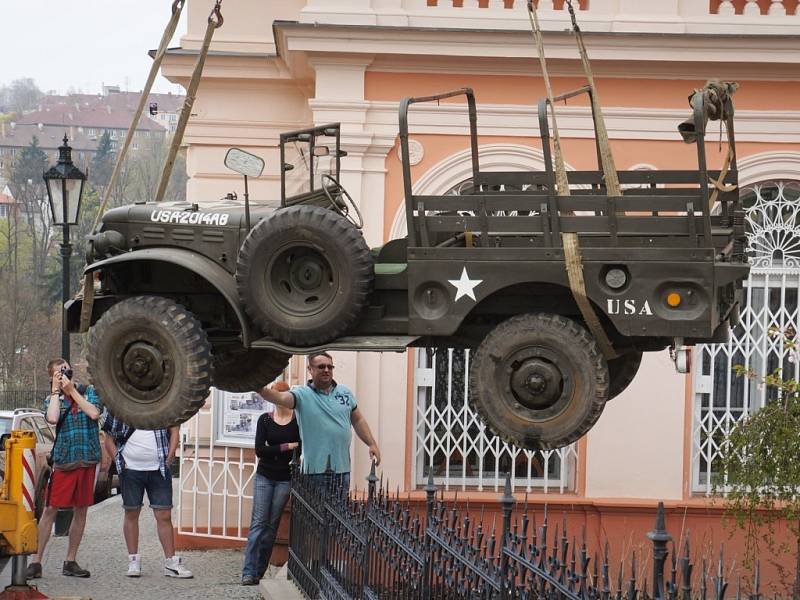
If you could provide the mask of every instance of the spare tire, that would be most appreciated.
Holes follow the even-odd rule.
[[[342,335],[356,323],[368,302],[374,279],[373,260],[362,234],[350,221],[330,210],[312,206],[292,206],[275,212],[257,224],[248,235],[239,253],[235,275],[240,299],[249,316],[270,336],[288,345],[309,346],[323,344]]]
[[[237,393],[255,391],[272,382],[282,373],[288,364],[291,355],[276,350],[266,349],[238,349],[226,351],[214,351],[212,363],[212,385],[220,390]]]

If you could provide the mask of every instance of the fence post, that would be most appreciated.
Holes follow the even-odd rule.
[[[428,481],[424,489],[426,494],[426,517],[424,527],[424,556],[425,564],[424,569],[425,573],[424,578],[422,599],[426,600],[431,599],[432,575],[432,554],[428,529],[430,527],[434,508],[435,496],[437,489],[434,483],[433,472],[432,467],[429,471]]]
[[[328,570],[328,551],[329,525],[332,521],[330,500],[334,492],[333,479],[333,470],[331,464],[331,457],[329,453],[327,459],[322,497],[322,513],[324,522],[323,524],[320,548],[320,575],[323,569]]]
[[[511,482],[510,473],[507,473],[505,482],[504,493],[500,501],[502,506],[503,520],[503,533],[500,548],[500,596],[501,600],[509,598],[508,563],[508,559],[505,550],[510,543],[511,527],[511,514],[515,503],[515,499],[511,492]]]
[[[372,459],[370,472],[366,479],[368,483],[368,491],[366,511],[366,521],[365,546],[363,555],[362,574],[363,579],[361,589],[363,595],[364,590],[369,586],[370,580],[370,574],[371,542],[372,522],[375,499],[376,484],[378,480],[376,473],[376,464]]]
[[[657,511],[656,522],[654,530],[649,532],[647,536],[653,543],[653,600],[664,600],[664,567],[668,553],[667,543],[673,539],[665,529],[665,515],[663,502],[659,502]]]

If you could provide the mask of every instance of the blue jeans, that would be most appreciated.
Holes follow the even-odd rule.
[[[248,577],[262,578],[266,570],[272,551],[281,516],[290,494],[290,481],[274,481],[256,472],[254,477],[253,490],[253,504],[252,515],[244,558],[243,577]]]

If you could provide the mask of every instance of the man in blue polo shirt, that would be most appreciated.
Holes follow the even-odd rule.
[[[329,456],[331,468],[345,489],[349,488],[350,476],[350,443],[352,438],[351,427],[362,441],[368,446],[371,458],[380,465],[380,452],[367,422],[358,408],[355,397],[351,390],[333,379],[333,359],[327,352],[322,352],[309,355],[308,368],[310,378],[305,386],[295,386],[290,391],[279,392],[267,387],[262,388],[259,393],[268,401],[295,410],[300,430],[303,449],[303,470],[321,485],[324,483],[325,473]]]

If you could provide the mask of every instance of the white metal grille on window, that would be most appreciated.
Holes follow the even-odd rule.
[[[424,485],[431,470],[437,484],[449,489],[472,489],[497,491],[501,489],[507,472],[511,474],[514,485],[528,491],[560,493],[574,489],[574,476],[577,453],[574,445],[562,449],[542,452],[523,450],[505,442],[491,433],[468,404],[469,350],[450,348],[436,351],[421,349],[416,352],[414,393],[415,407],[414,436],[415,478],[418,485]]]
[[[743,202],[747,210],[748,249],[752,270],[744,285],[744,296],[740,323],[732,332],[730,341],[725,344],[697,345],[694,358],[694,397],[692,441],[692,491],[710,494],[717,479],[721,445],[738,421],[776,396],[777,391],[761,385],[762,378],[781,367],[785,377],[799,378],[798,364],[792,362],[784,342],[784,333],[798,332],[798,297],[800,293],[800,182],[771,182],[754,186],[743,192]],[[739,377],[733,370],[738,365],[753,372],[753,378]]]

